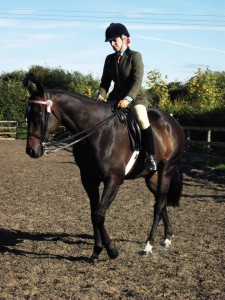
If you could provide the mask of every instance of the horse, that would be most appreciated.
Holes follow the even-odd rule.
[[[124,180],[132,180],[140,177],[144,178],[147,188],[151,191],[155,198],[153,222],[144,249],[140,252],[145,256],[151,256],[158,224],[162,218],[164,226],[164,239],[162,244],[166,249],[171,246],[172,227],[170,223],[167,211],[167,205],[178,206],[182,191],[182,180],[181,159],[185,146],[185,135],[183,129],[175,118],[168,113],[155,107],[148,109],[148,115],[153,132],[155,152],[157,163],[157,171],[147,172],[144,165],[145,157],[145,152],[142,146],[136,160],[128,172],[124,171],[134,152],[131,141],[131,137],[126,122],[122,122],[119,116],[110,103],[98,101],[84,96],[66,91],[54,89],[44,89],[40,83],[29,82],[27,87],[30,95],[27,106],[27,136],[26,153],[32,158],[40,158],[46,151],[46,142],[50,140],[53,134],[62,123],[74,135],[79,138],[73,148],[75,161],[80,171],[81,182],[90,200],[91,215],[94,237],[93,251],[89,259],[90,263],[98,263],[101,252],[105,248],[110,259],[118,258],[119,251],[112,241],[107,232],[105,225],[106,214]],[[103,182],[103,190],[101,194],[99,188]]]

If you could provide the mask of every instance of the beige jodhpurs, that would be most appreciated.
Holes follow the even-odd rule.
[[[135,114],[136,114],[139,125],[141,130],[143,130],[149,127],[150,126],[150,122],[149,121],[146,107],[143,105],[142,104],[132,105],[132,101],[130,106],[129,104],[129,108],[132,109]]]

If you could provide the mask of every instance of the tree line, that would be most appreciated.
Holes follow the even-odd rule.
[[[191,79],[184,83],[180,82],[173,82],[167,83],[167,77],[162,75],[158,70],[152,70],[148,72],[145,91],[148,97],[149,103],[149,107],[153,106],[157,106],[165,110],[174,115],[177,120],[183,125],[216,126],[225,126],[225,72],[212,72],[209,68],[203,71],[200,67]],[[85,75],[77,71],[73,72],[69,72],[59,68],[51,68],[39,66],[32,66],[27,72],[23,71],[17,71],[0,74],[0,120],[6,120],[25,121],[25,112],[27,101],[29,95],[26,87],[28,80],[32,80],[41,82],[45,88],[55,88],[69,91],[88,96],[96,100],[99,83],[99,79],[93,77],[92,74]]]

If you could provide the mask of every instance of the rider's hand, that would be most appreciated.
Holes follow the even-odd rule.
[[[129,100],[123,99],[119,101],[118,104],[118,108],[126,108],[129,104],[131,102],[127,101]]]
[[[104,99],[100,94],[97,99],[97,100],[102,101],[106,101],[105,97]]]

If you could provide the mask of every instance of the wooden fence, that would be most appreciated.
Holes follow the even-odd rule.
[[[204,145],[208,147],[206,148],[215,147],[224,147],[225,149],[225,127],[207,127],[187,126],[183,126],[184,131],[185,130],[187,141],[187,145]],[[0,139],[6,138],[21,139],[25,139],[27,134],[26,129],[26,125],[25,123],[21,123],[14,121],[0,121]],[[198,131],[199,132],[205,132],[206,136],[205,140],[197,140],[192,137],[193,133]],[[221,134],[219,141],[215,141],[213,137],[213,136],[215,132],[220,132]]]
[[[0,121],[0,139],[16,139],[17,137],[17,133],[19,126],[18,122],[16,121]]]
[[[183,130],[184,129],[186,133],[187,145],[204,145],[208,147],[206,148],[211,148],[212,146],[217,147],[224,147],[225,149],[225,127],[210,127],[190,126],[183,126]],[[195,131],[201,132],[205,132],[207,133],[206,138],[205,140],[197,140],[192,138],[191,135],[192,132],[197,132]],[[216,132],[220,132],[221,134],[219,139],[223,141],[213,141],[213,134],[211,134]]]

